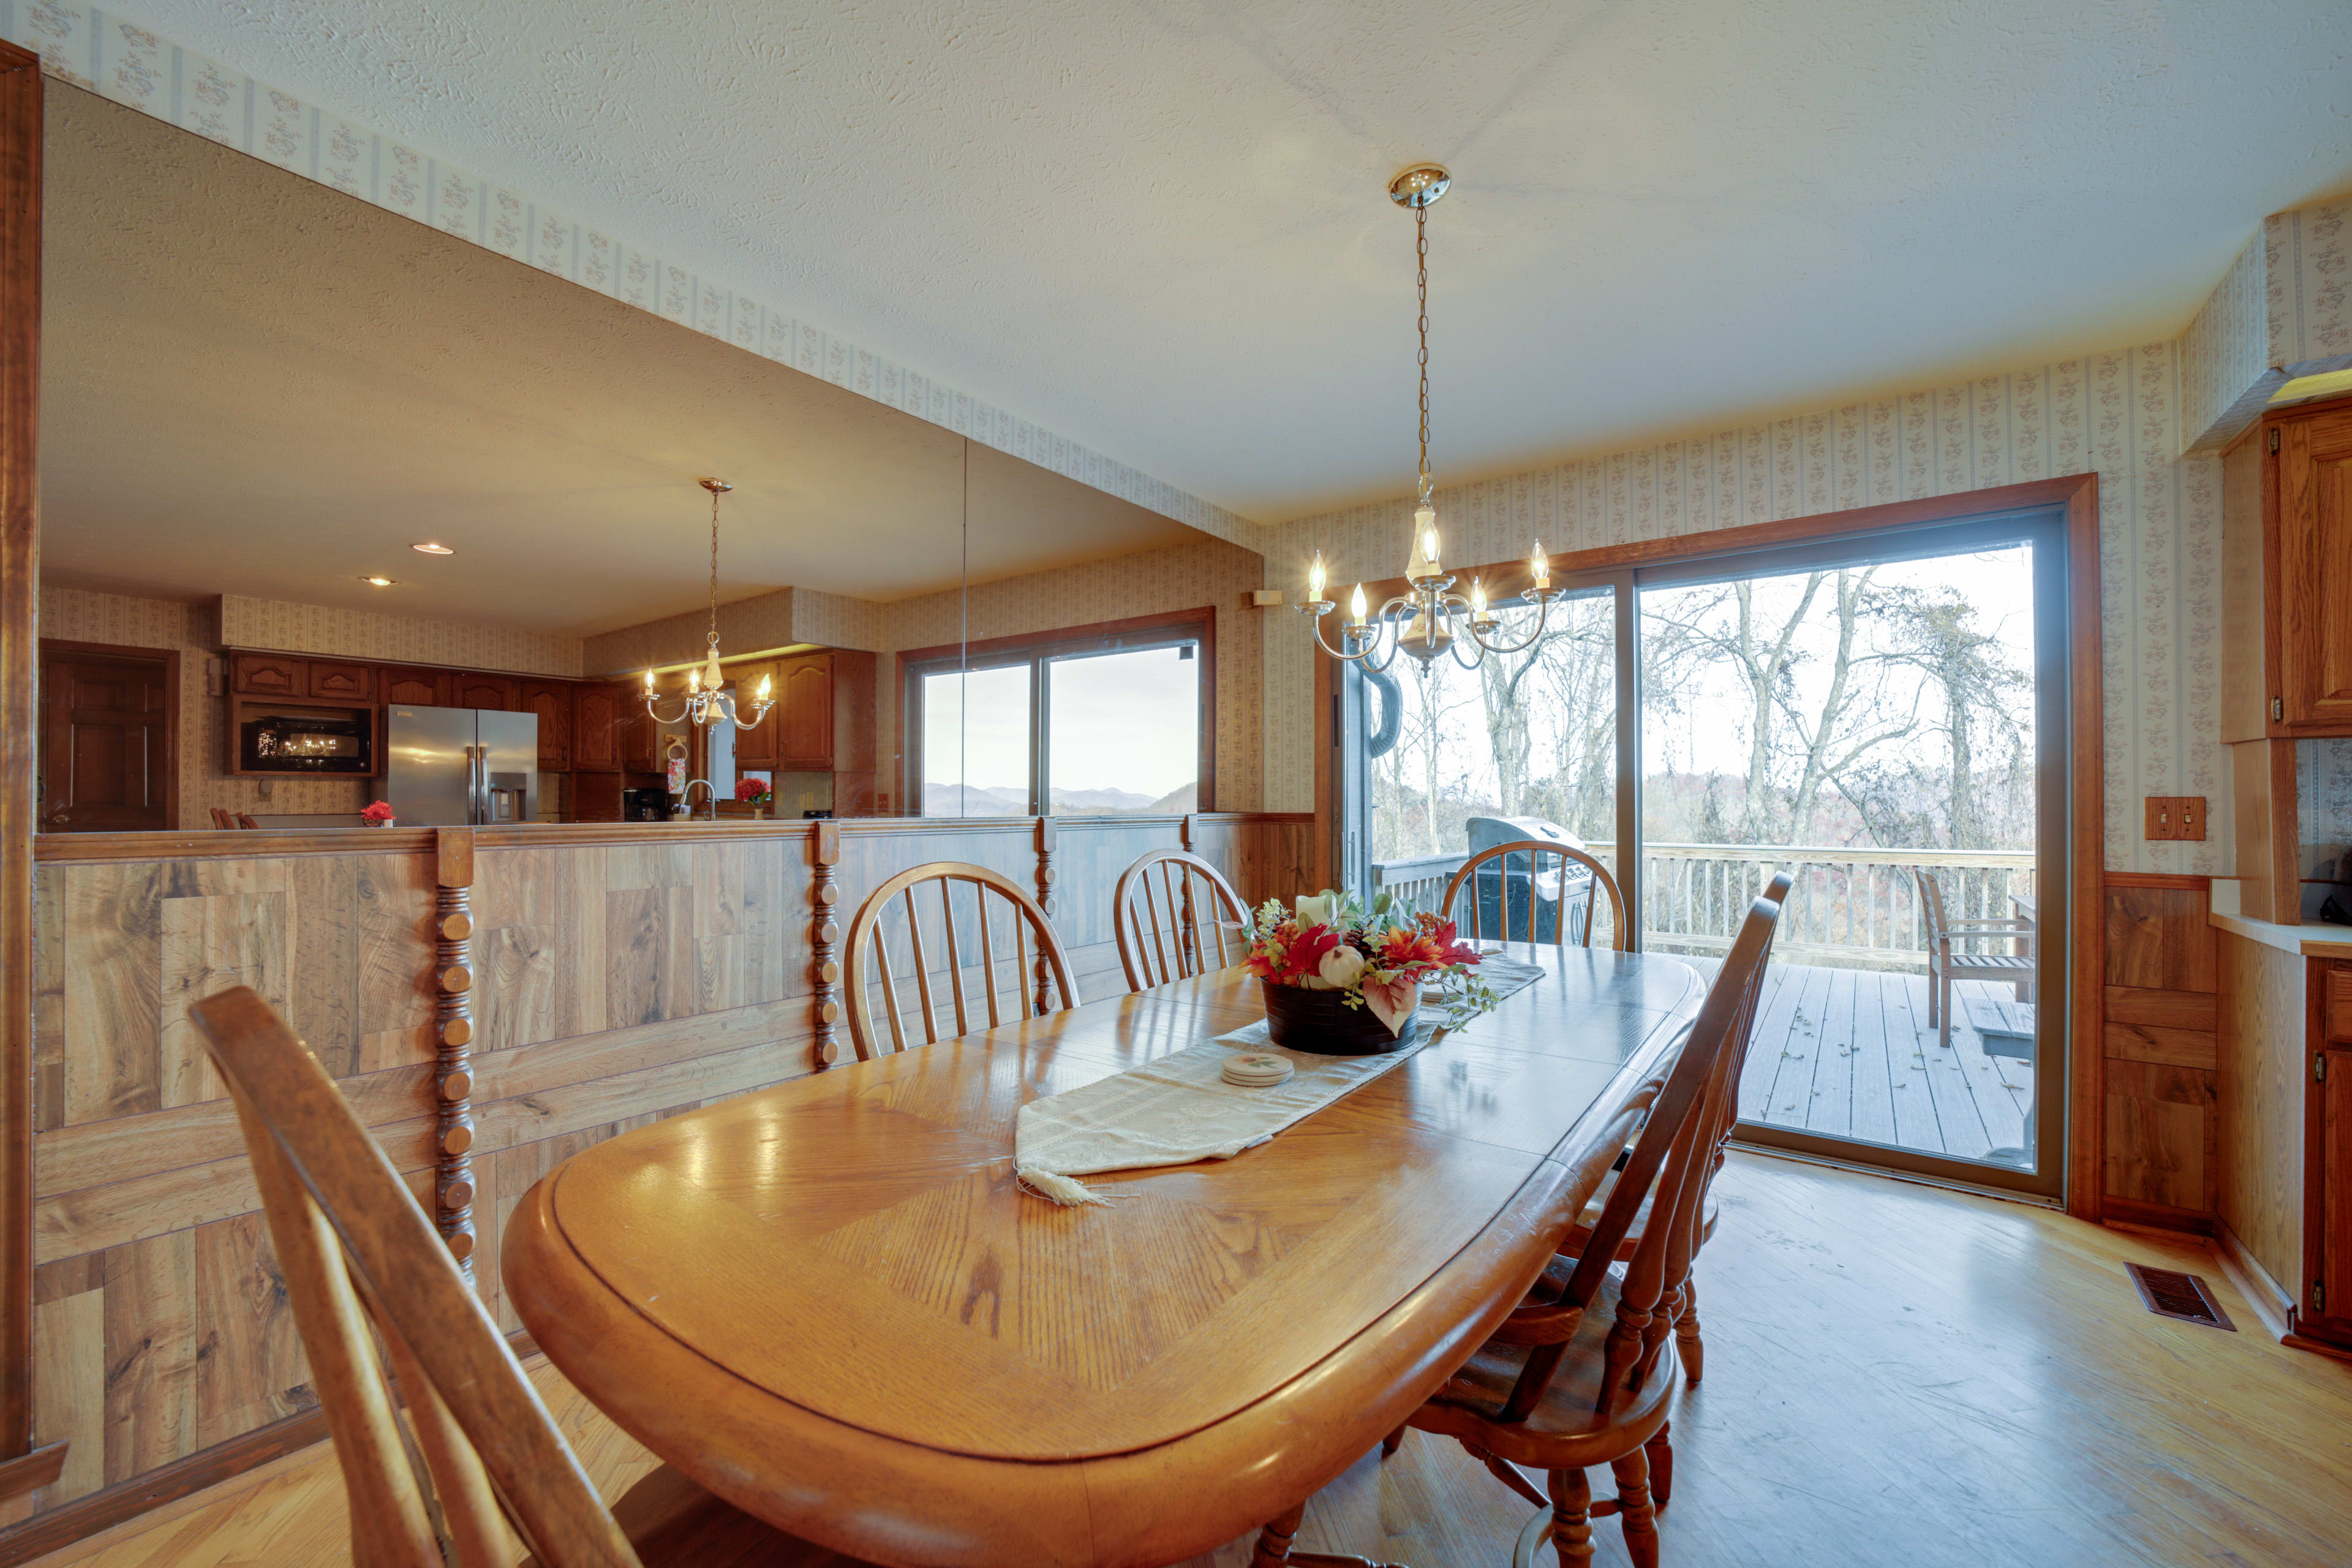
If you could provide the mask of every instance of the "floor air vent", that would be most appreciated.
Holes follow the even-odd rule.
[[[2148,1310],[2153,1313],[2234,1331],[2235,1327],[2201,1277],[2174,1270],[2128,1264],[2125,1265]]]

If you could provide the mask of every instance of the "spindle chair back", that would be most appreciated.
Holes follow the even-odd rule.
[[[903,1004],[902,977],[912,981],[915,1005],[911,1016],[926,1043],[1079,1005],[1064,945],[1036,900],[1009,879],[987,868],[962,862],[932,862],[901,872],[874,890],[857,910],[849,931],[845,976],[852,1038],[860,1060],[908,1047],[908,1014]],[[952,1026],[942,1033],[941,979]],[[877,989],[883,1017],[873,1016]],[[984,1021],[977,1009],[975,1001],[985,1001]],[[969,889],[969,902],[958,897],[959,889]],[[960,921],[959,903],[969,912]]]
[[[1114,889],[1113,909],[1118,946],[1130,990],[1138,992],[1238,963],[1246,956],[1246,943],[1235,929],[1246,921],[1246,910],[1239,896],[1214,865],[1180,850],[1158,850],[1140,857],[1122,873]]]
[[[1528,867],[1525,902],[1524,940],[1532,945],[1538,941],[1539,886],[1546,857],[1557,858],[1563,896],[1572,863],[1589,871],[1594,887],[1607,895],[1612,917],[1612,947],[1622,952],[1626,947],[1627,933],[1622,896],[1613,878],[1596,858],[1566,845],[1544,840],[1516,840],[1492,847],[1469,858],[1453,876],[1445,890],[1440,910],[1466,939],[1511,941],[1511,856],[1525,856]],[[1478,896],[1480,868],[1496,861],[1501,862],[1489,876],[1500,878],[1497,928],[1493,933],[1486,932],[1483,901]],[[1564,895],[1555,918],[1553,945],[1563,950],[1568,943],[1569,916]],[[1592,946],[1594,900],[1587,899],[1580,943],[1587,948]],[[1466,887],[1471,894],[1466,917],[1456,910],[1457,898]]]

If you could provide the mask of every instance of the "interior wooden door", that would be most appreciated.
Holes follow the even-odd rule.
[[[177,655],[167,651],[93,648],[83,646],[44,644],[40,688],[41,735],[39,826],[46,831],[167,831],[176,828]]]
[[[2278,473],[2281,621],[2279,631],[2285,723],[2290,726],[2326,726],[2329,733],[2352,731],[2352,409],[2338,408],[2282,422]]]

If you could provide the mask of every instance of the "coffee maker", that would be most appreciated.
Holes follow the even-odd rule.
[[[670,816],[669,797],[665,788],[629,788],[622,791],[622,819],[630,822],[666,822]]]

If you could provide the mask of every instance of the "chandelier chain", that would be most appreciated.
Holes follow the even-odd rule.
[[[719,489],[714,487],[711,490],[711,536],[709,585],[709,628],[708,639],[709,646],[715,650],[719,641],[716,621],[718,584]]]
[[[1428,500],[1431,490],[1428,454],[1429,426],[1428,334],[1427,284],[1428,279],[1427,209],[1425,205],[1415,207],[1417,260],[1419,402],[1419,480],[1421,500]]]

